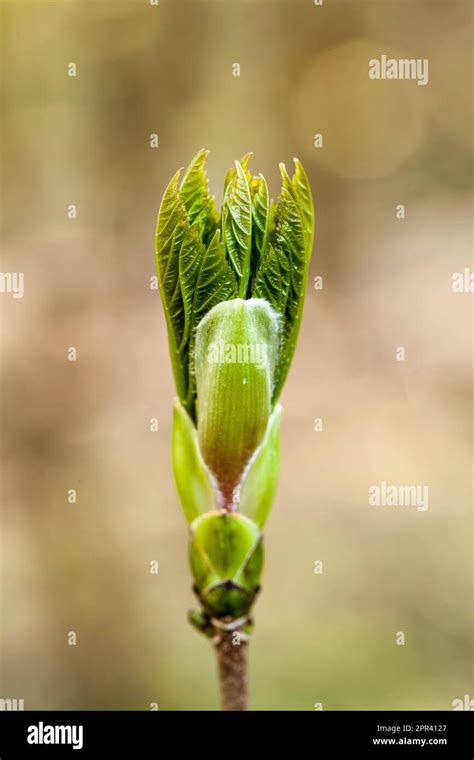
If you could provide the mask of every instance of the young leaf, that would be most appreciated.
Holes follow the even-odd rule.
[[[167,326],[171,358],[177,391],[180,398],[185,398],[187,381],[187,374],[186,365],[178,348],[181,342],[184,328],[184,311],[181,296],[179,281],[179,252],[184,235],[188,226],[188,221],[185,207],[178,192],[178,184],[181,171],[180,169],[171,180],[164,194],[158,215],[155,239],[155,247],[158,279]]]
[[[181,293],[184,310],[184,324],[182,337],[179,349],[182,353],[189,339],[194,319],[193,320],[196,287],[202,263],[206,250],[201,240],[201,236],[198,227],[194,225],[189,228],[184,237],[181,247],[179,257],[179,278],[181,286]]]
[[[307,282],[309,263],[311,253],[313,233],[313,212],[310,188],[301,166],[298,162],[293,185],[282,163],[280,166],[283,182],[279,201],[275,210],[275,227],[271,237],[271,242],[280,261],[287,260],[289,267],[289,285],[284,314],[284,324],[280,357],[276,375],[273,402],[277,400],[286,378],[294,351],[300,324]]]
[[[199,248],[198,256],[192,259],[193,253],[189,249],[189,265],[187,264],[188,252],[183,249],[181,253],[181,265],[183,269],[182,284],[183,298],[187,315],[187,336],[189,340],[189,349],[188,353],[189,371],[188,392],[186,402],[186,406],[193,418],[195,417],[194,402],[195,387],[194,366],[194,352],[195,330],[202,319],[216,304],[235,298],[237,294],[237,287],[234,274],[225,256],[223,247],[220,241],[220,229],[216,231],[207,249]],[[184,270],[187,266],[189,276],[185,277]]]
[[[240,163],[236,160],[235,165],[236,171],[228,183],[223,202],[221,218],[223,244],[237,276],[239,296],[243,298],[247,296],[248,285],[250,274],[250,260],[252,236],[252,205],[249,185],[245,171]]]
[[[310,256],[313,241],[314,229],[314,210],[312,194],[307,176],[299,160],[295,157],[294,161],[295,167],[295,172],[292,180],[292,184],[299,200],[300,210],[302,215],[307,244],[309,251],[308,255]]]
[[[201,149],[196,155],[191,162],[184,176],[180,190],[180,196],[184,204],[190,223],[198,225],[203,239],[207,241],[214,232],[218,224],[219,218],[216,210],[214,197],[209,194],[208,181],[205,170],[205,165],[209,151]]]
[[[284,316],[285,313],[290,284],[289,263],[285,252],[281,249],[277,253],[270,242],[266,248],[260,263],[255,280],[253,288],[252,296],[256,298],[262,298],[268,301],[274,309]]]
[[[205,164],[209,151],[201,149],[196,155],[191,162],[185,173],[180,190],[180,195],[186,209],[190,222],[192,222],[205,206],[209,196],[207,178],[205,172]]]
[[[221,231],[217,229],[204,255],[195,289],[193,307],[193,326],[197,325],[210,309],[218,303],[229,300],[237,295],[237,287],[234,274],[225,257],[224,249],[220,239]]]
[[[247,152],[239,161],[239,162],[244,170],[246,175],[250,187],[253,178],[251,174],[248,169],[248,163],[252,156],[253,156],[253,152]],[[224,196],[227,189],[230,180],[234,178],[236,174],[236,170],[235,166],[230,168],[226,174],[224,185]]]
[[[252,199],[252,269],[253,275],[257,271],[259,263],[266,249],[269,227],[269,197],[267,184],[265,179],[261,173],[257,177],[253,178],[250,187]]]

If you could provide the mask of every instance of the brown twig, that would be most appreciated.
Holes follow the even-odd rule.
[[[240,631],[219,631],[214,640],[214,644],[217,657],[222,706],[224,711],[242,711],[248,709],[247,659],[247,637]]]

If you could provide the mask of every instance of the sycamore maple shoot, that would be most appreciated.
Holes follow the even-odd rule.
[[[292,178],[281,163],[282,187],[277,203],[270,200],[266,179],[260,174],[253,177],[248,168],[250,153],[237,162],[226,174],[224,198],[220,215],[209,191],[205,168],[208,151],[200,150],[180,180],[182,169],[175,174],[165,191],[159,211],[156,232],[156,257],[159,285],[167,325],[170,353],[177,393],[174,408],[172,452],[175,481],[184,514],[190,526],[189,558],[196,592],[203,608],[190,619],[204,632],[213,637],[217,629],[238,620],[248,624],[248,615],[259,586],[263,560],[262,529],[272,506],[279,466],[279,425],[281,410],[278,400],[292,360],[301,319],[313,238],[313,204],[308,179],[297,158]]]

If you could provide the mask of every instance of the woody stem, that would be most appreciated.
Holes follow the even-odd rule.
[[[243,711],[248,709],[247,657],[247,640],[236,631],[220,631],[214,642],[218,665],[222,709],[226,711]]]

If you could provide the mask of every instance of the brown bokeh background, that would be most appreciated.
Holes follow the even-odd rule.
[[[265,531],[266,567],[251,648],[251,698],[254,709],[362,709],[450,709],[453,700],[472,692],[471,467],[472,295],[451,292],[452,274],[472,265],[472,150],[471,73],[472,5],[466,2],[332,1],[316,7],[311,0],[160,1],[154,8],[146,0],[2,1],[3,38],[2,271],[25,272],[24,299],[1,293],[3,506],[1,585],[1,697],[24,698],[26,709],[150,709],[214,709],[219,705],[211,647],[189,627],[184,616],[194,603],[186,557],[187,532],[173,486],[169,451],[173,385],[159,295],[149,285],[154,273],[153,238],[158,202],[170,176],[202,147],[211,148],[208,174],[220,204],[225,170],[248,149],[254,151],[251,169],[265,173],[274,197],[279,191],[278,163],[299,156],[308,172],[316,200],[316,238],[301,336],[283,396],[282,465],[278,497]],[[367,60],[381,56],[429,58],[429,85],[409,81],[370,81]],[[430,502],[426,513],[411,507],[369,507],[368,487],[381,482],[428,485]],[[67,503],[68,489],[77,489],[77,504]],[[151,133],[159,134],[159,149],[149,148]],[[67,219],[68,205],[77,205],[77,219]],[[405,204],[406,219],[395,218],[398,204]],[[316,275],[323,276],[323,290],[311,287]],[[66,75],[69,62],[77,64],[77,77]],[[323,148],[314,148],[314,134],[323,134]],[[159,418],[159,432],[150,432],[150,418]],[[68,646],[68,631],[77,633],[77,646]],[[77,362],[67,361],[70,346],[77,348]],[[395,645],[398,631],[406,633],[405,646]],[[150,574],[150,561],[159,561],[159,575]],[[321,576],[312,572],[316,560],[324,562]],[[399,346],[405,347],[405,362],[395,360]],[[323,419],[323,432],[313,431],[316,417]],[[231,76],[238,61],[242,76]]]

